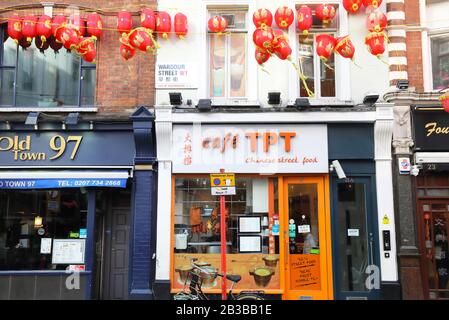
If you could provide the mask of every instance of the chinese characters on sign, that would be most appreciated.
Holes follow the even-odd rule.
[[[156,88],[197,88],[197,82],[195,78],[195,69],[191,63],[160,63],[160,62],[156,64]]]

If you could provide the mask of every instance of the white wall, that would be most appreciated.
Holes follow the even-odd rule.
[[[250,101],[258,100],[266,106],[267,95],[269,91],[280,91],[283,102],[297,98],[297,88],[298,77],[291,64],[273,57],[266,63],[267,74],[257,67],[254,57],[254,46],[251,40],[254,27],[252,20],[252,13],[259,8],[268,8],[273,14],[279,6],[286,5],[293,9],[296,3],[319,3],[323,1],[298,1],[292,0],[284,1],[262,0],[224,0],[220,1],[210,0],[159,0],[159,9],[169,12],[173,18],[177,11],[182,12],[188,16],[189,26],[189,33],[184,40],[179,40],[173,33],[168,40],[160,40],[161,47],[157,57],[158,61],[168,62],[187,61],[195,63],[198,69],[198,89],[189,89],[181,90],[184,100],[193,99],[194,105],[199,98],[207,98],[207,47],[206,36],[207,28],[206,5],[210,4],[225,3],[233,4],[237,3],[250,5],[248,27],[249,25],[248,49],[249,77],[253,77],[249,82]],[[341,20],[343,29],[340,35],[350,34],[356,48],[355,61],[360,67],[342,58],[337,57],[337,71],[343,80],[337,84],[338,100],[351,100],[355,103],[361,103],[366,92],[375,92],[382,96],[388,88],[388,66],[367,52],[364,39],[368,32],[365,28],[365,19],[364,8],[356,15],[350,15],[348,21]],[[169,104],[168,92],[175,90],[158,89],[156,93],[156,105]],[[292,48],[294,40],[296,20],[289,30],[289,35]],[[342,5],[339,6],[344,18],[347,14]],[[385,3],[382,6],[385,13]],[[384,53],[387,62],[387,52]]]

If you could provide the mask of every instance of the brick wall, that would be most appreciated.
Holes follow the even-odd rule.
[[[135,57],[125,62],[119,52],[119,33],[113,30],[107,30],[116,28],[117,12],[125,8],[133,13],[133,26],[140,26],[139,13],[140,9],[146,7],[156,9],[156,1],[131,0],[125,1],[100,1],[72,0],[69,5],[79,6],[82,10],[98,10],[102,16],[104,29],[102,37],[97,43],[97,79],[96,102],[100,115],[109,116],[127,116],[139,105],[153,106],[155,93],[154,84],[154,67],[155,57],[148,53],[144,53],[137,50]],[[0,18],[6,18],[14,12],[22,16],[28,13],[39,15],[43,13],[43,9],[41,5],[42,0],[28,0],[17,7],[17,1],[0,1]],[[54,14],[61,12],[68,15],[67,10],[63,8],[54,8]],[[59,2],[54,2],[57,7]],[[87,16],[86,11],[82,15]],[[12,6],[11,10],[7,9]]]
[[[422,75],[423,71],[422,51],[421,32],[419,31],[413,31],[413,27],[418,27],[420,23],[419,0],[406,0],[407,4],[405,6],[406,25],[408,26],[407,39],[406,41],[407,45],[407,58],[409,66],[408,69],[409,82],[411,87],[415,87],[417,91],[421,92],[424,90],[423,79]]]

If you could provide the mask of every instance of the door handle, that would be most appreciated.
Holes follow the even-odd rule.
[[[287,235],[287,233],[284,229],[284,240],[285,238],[284,245],[285,262],[285,267],[287,270],[288,266],[289,249],[289,241]]]

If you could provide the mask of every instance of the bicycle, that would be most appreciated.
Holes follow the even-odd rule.
[[[214,280],[218,277],[223,277],[224,275],[217,272],[212,272],[205,269],[195,263],[198,259],[192,257],[191,262],[192,269],[189,273],[189,275],[185,281],[183,290],[178,293],[174,296],[174,300],[211,300],[202,292],[202,284],[204,279]],[[226,279],[232,282],[231,286],[227,294],[228,300],[264,300],[264,291],[242,291],[237,295],[232,292],[235,286],[241,279],[241,275],[226,275]],[[188,281],[189,283],[189,291],[186,290]]]

